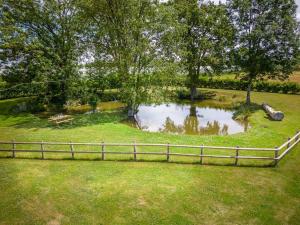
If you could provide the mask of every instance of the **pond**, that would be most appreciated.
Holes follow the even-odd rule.
[[[194,104],[182,103],[169,103],[154,105],[156,104],[146,105],[141,105],[135,118],[136,121],[126,122],[133,126],[140,128],[141,130],[153,132],[161,132],[177,134],[206,135],[225,135],[238,133],[247,131],[249,127],[248,121],[242,121],[234,120],[233,117],[234,112],[233,110],[217,107],[206,102],[203,102]]]

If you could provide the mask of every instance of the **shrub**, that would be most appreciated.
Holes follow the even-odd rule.
[[[300,93],[300,85],[296,83],[291,82],[281,83],[259,81],[254,83],[252,89],[256,91],[262,92],[283,93],[288,93],[295,94]],[[213,80],[215,79],[200,78],[199,81],[198,87],[205,88],[221,89],[238,90],[244,90],[244,92],[247,88],[247,82],[245,81],[229,79],[219,79]]]
[[[94,112],[95,112],[97,108],[98,98],[95,96],[91,96],[88,103],[91,107],[93,111]]]
[[[13,87],[7,86],[2,86],[0,92],[0,99],[5,99],[21,97],[37,96],[38,95],[44,91],[43,87],[38,83],[26,83],[28,84],[23,84],[12,86]]]
[[[211,99],[216,96],[216,94],[212,92],[208,91],[203,92],[203,91],[199,92],[198,92],[196,96],[193,98],[196,100],[204,100]],[[177,90],[177,95],[179,99],[190,100],[191,98],[190,92],[187,90],[179,90],[178,92]]]
[[[44,105],[40,100],[41,99],[35,98],[31,98],[29,99],[25,99],[20,102],[17,104],[11,107],[10,112],[15,114],[20,113],[27,112],[36,113],[45,111],[46,109]]]

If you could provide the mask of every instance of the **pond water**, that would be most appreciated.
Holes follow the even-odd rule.
[[[225,135],[238,133],[247,131],[249,126],[247,121],[240,121],[232,119],[234,111],[222,108],[218,108],[213,106],[209,106],[204,104],[194,104],[172,103],[153,105],[141,105],[135,118],[136,122],[131,122],[131,125],[146,131],[155,132],[162,132],[178,134],[207,135]]]

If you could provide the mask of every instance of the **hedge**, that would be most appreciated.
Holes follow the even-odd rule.
[[[26,84],[18,85],[11,87],[2,87],[0,91],[0,99],[5,99],[22,97],[26,97],[39,95],[43,90],[41,89],[43,89],[39,83],[30,83]]]
[[[273,82],[258,81],[253,83],[252,88],[253,91],[264,92],[281,93],[283,93],[288,94],[286,93],[295,94],[300,93],[300,85],[296,83],[292,82],[279,83]],[[247,82],[245,81],[229,79],[215,79],[201,78],[199,81],[198,87],[205,88],[219,89],[240,90],[246,90],[247,88]]]
[[[0,99],[4,99],[21,97],[34,96],[41,94],[45,91],[43,85],[36,83],[21,85],[17,85],[12,88],[7,87],[5,90],[2,86],[0,92]],[[292,82],[277,83],[273,82],[258,81],[258,82],[253,83],[252,90],[260,92],[266,92],[292,94],[300,94],[300,85],[296,83]],[[238,90],[247,90],[247,82],[239,80],[227,79],[217,79],[201,78],[198,83],[198,87],[203,88],[221,89]],[[173,83],[174,86],[180,86],[185,85],[183,77],[177,77]],[[115,93],[112,94],[104,94],[104,100],[111,100],[118,99],[119,95],[118,97]],[[109,88],[117,88],[121,85],[117,81],[112,79],[110,83]]]

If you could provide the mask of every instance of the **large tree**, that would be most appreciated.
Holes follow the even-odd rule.
[[[228,50],[232,43],[232,32],[233,30],[226,12],[226,7],[222,4],[216,5],[210,2],[195,0],[175,0],[175,7],[178,13],[178,22],[181,26],[181,32],[178,33],[182,36],[179,54],[188,74],[188,81],[187,83],[190,89],[191,100],[194,100],[197,94],[197,86],[199,83],[199,76],[202,74],[210,74],[218,73],[228,67],[229,63]]]
[[[77,67],[78,63],[79,51],[78,40],[81,38],[80,31],[82,24],[78,15],[77,0],[21,0],[17,1],[11,0],[2,0],[1,9],[1,26],[0,31],[1,35],[0,44],[0,60],[2,60],[4,79],[11,83],[26,83],[36,81],[42,83],[45,89],[44,96],[47,101],[61,106],[65,104],[70,94],[71,87],[78,76],[78,72]]]
[[[154,73],[155,66],[154,61],[157,51],[156,47],[159,37],[156,31],[158,23],[156,13],[159,2],[151,0],[91,0],[82,2],[82,6],[85,10],[85,14],[92,28],[90,33],[93,43],[91,50],[94,54],[95,63],[100,71],[105,71],[106,75],[113,74],[117,74],[121,84],[120,88],[122,101],[126,102],[128,109],[128,115],[133,116],[136,112],[139,105],[145,98],[149,92],[152,77]]]
[[[264,78],[279,79],[286,79],[292,72],[295,67],[299,53],[299,41],[298,24],[296,20],[296,5],[294,0],[228,0],[227,3],[231,21],[235,28],[235,47],[233,50],[235,58],[235,67],[241,72],[242,78],[248,82],[246,103],[250,105],[250,94],[252,85],[256,80]]]

